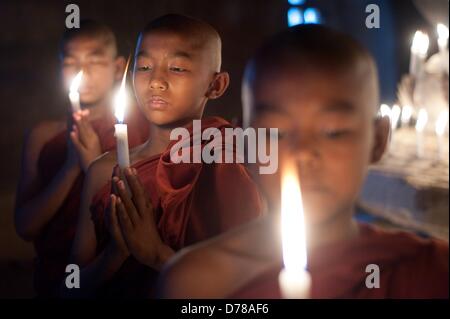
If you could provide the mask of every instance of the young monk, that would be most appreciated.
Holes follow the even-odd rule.
[[[83,20],[79,29],[68,29],[62,37],[60,54],[62,78],[64,83],[69,83],[79,71],[83,70],[82,82],[79,91],[82,111],[74,114],[70,113],[67,120],[41,122],[29,132],[24,145],[21,175],[17,192],[15,215],[16,232],[24,239],[34,243],[37,256],[35,264],[35,288],[39,297],[55,297],[59,289],[59,284],[64,274],[74,236],[84,175],[93,160],[107,150],[115,149],[114,124],[110,101],[116,81],[122,78],[124,67],[124,58],[117,55],[117,46],[115,36],[108,26],[89,20]],[[139,131],[139,117],[131,113],[127,119],[134,123],[129,134],[129,140],[132,145],[141,143],[147,127],[140,127],[144,132]]]
[[[256,188],[242,164],[211,163],[175,163],[171,161],[171,148],[177,143],[187,143],[189,153],[194,151],[188,140],[171,141],[170,136],[173,128],[186,127],[190,133],[189,139],[198,138],[193,130],[193,120],[201,119],[207,100],[221,97],[229,85],[229,75],[221,70],[221,41],[219,35],[210,25],[192,18],[178,15],[165,15],[149,23],[141,33],[137,44],[133,77],[135,94],[139,105],[150,127],[150,136],[148,141],[132,150],[130,155],[131,167],[123,172],[116,172],[111,186],[111,174],[116,163],[116,155],[113,151],[95,162],[89,170],[83,194],[79,224],[73,250],[73,261],[82,267],[80,290],[66,291],[72,296],[137,297],[152,295],[152,284],[163,264],[180,248],[211,237],[260,215],[259,196]],[[208,128],[216,128],[222,132],[231,125],[221,118],[204,118],[202,122],[202,131]],[[119,177],[125,177],[131,193],[127,193],[125,183]],[[116,190],[111,194],[112,185]],[[201,141],[203,147],[207,141]]]
[[[358,195],[370,164],[379,160],[385,148],[389,130],[388,119],[375,117],[378,104],[378,82],[375,64],[368,51],[348,36],[321,26],[302,26],[292,28],[277,35],[261,48],[248,66],[243,87],[243,100],[247,123],[257,127],[279,127],[279,155],[281,164],[287,157],[298,166],[305,216],[307,233],[308,269],[312,277],[311,298],[448,298],[448,244],[437,240],[420,238],[407,232],[388,232],[366,224],[358,224],[352,219]],[[282,261],[279,214],[280,208],[280,176],[259,175],[259,184],[267,200],[270,214],[221,236],[182,251],[170,263],[160,279],[160,296],[167,298],[281,298],[278,282]],[[376,264],[380,271],[380,287],[369,289],[365,284],[367,276],[366,265]]]

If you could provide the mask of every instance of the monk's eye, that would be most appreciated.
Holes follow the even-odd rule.
[[[89,66],[90,65],[101,65],[106,64],[106,60],[99,57],[96,57],[91,59],[88,61]]]
[[[170,71],[178,73],[182,73],[187,71],[187,69],[179,67],[172,66],[174,67],[170,67]]]
[[[151,67],[149,66],[137,66],[136,70],[139,72],[146,72],[151,71]]]
[[[346,129],[331,129],[329,130],[324,130],[323,134],[325,138],[329,139],[334,140],[347,137],[348,136],[351,134],[351,131]]]
[[[73,60],[65,60],[64,62],[63,60],[62,66],[65,67],[72,67],[76,66],[76,62]]]

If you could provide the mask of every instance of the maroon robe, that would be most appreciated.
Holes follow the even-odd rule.
[[[61,283],[65,275],[65,269],[68,263],[73,240],[75,236],[84,177],[83,171],[76,179],[61,206],[34,242],[36,253],[34,275],[34,285],[38,296],[46,298],[58,296]],[[46,187],[57,174],[66,161],[67,143],[67,132],[65,129],[45,144],[38,159],[38,168],[42,183],[42,187]],[[130,147],[141,144],[148,137],[148,123],[142,119],[142,115],[137,110],[127,118],[129,143]],[[109,118],[93,121],[92,125],[100,140],[102,152],[109,151],[115,149],[114,125],[116,120],[111,116]]]
[[[178,250],[186,246],[212,237],[259,216],[261,211],[260,197],[256,186],[242,164],[230,163],[181,163],[175,164],[170,161],[170,147],[176,143],[172,142],[168,147],[165,152],[134,164],[137,173],[150,197],[151,202],[155,210],[157,225],[162,240],[174,250]],[[142,297],[151,295],[157,272],[144,265],[138,263],[134,258],[130,257],[110,282],[106,284],[99,294],[104,297]],[[94,196],[91,208],[98,244],[98,254],[102,251],[107,243],[109,235],[104,222],[104,213],[108,203],[111,186],[109,182]],[[202,130],[211,127],[217,128],[223,133],[225,128],[230,128],[231,124],[220,118],[202,119]],[[203,142],[203,146],[209,142]]]
[[[412,234],[404,232],[388,232],[372,226],[361,224],[359,236],[351,241],[327,245],[309,254],[308,259],[309,263],[308,268],[312,279],[311,298],[439,298],[448,298],[449,287],[448,280],[449,253],[448,244],[442,241],[430,239],[424,239]],[[235,298],[253,298],[276,299],[281,298],[278,276],[282,265],[271,269],[248,284],[230,297]],[[380,288],[374,288],[370,289],[366,287],[366,278],[370,273],[365,272],[368,264],[375,264],[379,266],[380,274]]]

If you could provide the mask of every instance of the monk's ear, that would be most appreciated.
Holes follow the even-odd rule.
[[[390,139],[390,133],[391,129],[390,125],[390,121],[388,117],[376,118],[374,123],[375,127],[375,132],[374,136],[375,140],[372,150],[371,162],[372,164],[378,162],[382,157],[386,149]]]
[[[216,73],[212,82],[211,82],[207,92],[206,93],[206,97],[210,99],[216,99],[223,95],[226,90],[228,87],[230,82],[230,78],[228,73],[226,72],[219,72],[221,73]]]
[[[115,60],[114,62],[116,71],[115,72],[115,77],[116,81],[120,81],[122,79],[124,70],[125,70],[126,62],[125,58],[122,56],[118,56]]]

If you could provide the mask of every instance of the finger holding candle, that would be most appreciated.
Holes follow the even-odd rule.
[[[70,86],[69,94],[69,98],[71,102],[72,107],[72,111],[73,113],[77,112],[81,110],[80,97],[80,95],[78,91],[80,86],[83,74],[83,71],[80,71],[74,78]]]

